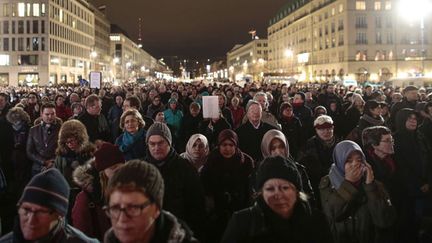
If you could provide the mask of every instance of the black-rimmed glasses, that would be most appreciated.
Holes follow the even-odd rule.
[[[119,218],[121,212],[124,212],[127,217],[131,218],[136,217],[141,215],[143,210],[147,207],[153,203],[150,201],[144,202],[146,203],[136,205],[132,204],[124,206],[126,207],[121,207],[120,205],[106,206],[103,208],[108,217],[115,219]]]

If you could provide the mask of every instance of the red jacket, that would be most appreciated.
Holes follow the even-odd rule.
[[[101,205],[95,204],[90,198],[87,192],[81,191],[77,196],[72,211],[72,225],[76,228],[80,230],[85,234],[90,237],[96,238],[102,241],[105,233],[111,226],[110,221],[103,210]]]
[[[235,110],[231,105],[229,108],[231,111],[233,118],[234,127],[232,128],[234,129],[238,128],[242,123],[242,120],[245,114],[245,109],[243,107],[239,106]]]
[[[62,106],[56,106],[55,111],[56,109],[56,116],[60,118],[64,121],[66,121],[73,115],[72,110],[68,107],[64,105],[60,105]]]

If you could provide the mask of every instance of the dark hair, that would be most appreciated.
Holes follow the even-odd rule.
[[[375,126],[364,129],[362,133],[362,142],[365,149],[372,148],[370,147],[375,146],[379,145],[383,135],[391,134],[391,130],[388,128],[384,126]]]
[[[371,110],[372,110],[380,106],[381,104],[375,100],[369,100],[365,103],[364,108],[364,114],[366,114],[370,116],[374,116],[371,114]]]
[[[125,101],[129,101],[131,107],[136,108],[134,109],[140,110],[141,108],[141,103],[140,99],[136,96],[130,96],[125,99]]]
[[[50,102],[45,102],[47,103],[43,103],[41,106],[40,110],[41,114],[44,110],[44,109],[49,108],[53,108],[55,109],[56,107],[54,103]]]
[[[61,97],[62,98],[64,99],[65,97],[63,95],[59,94],[57,94],[54,99],[55,102],[57,102],[57,99]]]

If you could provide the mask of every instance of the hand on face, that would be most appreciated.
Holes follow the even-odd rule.
[[[361,178],[363,174],[364,168],[363,170],[364,166],[362,163],[346,163],[345,166],[345,179],[350,182],[354,183],[358,182]]]

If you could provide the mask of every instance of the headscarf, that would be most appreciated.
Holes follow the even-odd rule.
[[[284,143],[286,150],[285,156],[283,157],[288,158],[290,155],[289,148],[289,144],[284,134],[280,131],[275,129],[270,129],[272,130],[267,131],[263,137],[261,144],[261,150],[263,158],[271,157],[270,146],[273,139],[278,139]]]
[[[197,168],[201,167],[206,160],[207,157],[209,153],[209,144],[207,139],[204,135],[197,133],[199,134],[193,134],[189,139],[186,145],[186,150],[184,153],[180,154],[181,157],[186,159],[190,162]],[[200,154],[199,156],[195,156],[192,151],[193,147],[193,146],[198,139],[205,145],[205,150],[204,154]]]
[[[238,148],[238,136],[233,130],[229,129],[224,129],[219,133],[218,140],[218,145],[222,144],[225,140],[229,140],[234,143],[235,147]]]
[[[330,181],[333,187],[338,190],[345,178],[345,164],[347,159],[352,152],[357,151],[362,155],[363,161],[367,161],[366,160],[365,156],[360,147],[357,143],[347,140],[345,140],[338,143],[335,147],[333,153],[333,163],[331,166],[329,174]]]

